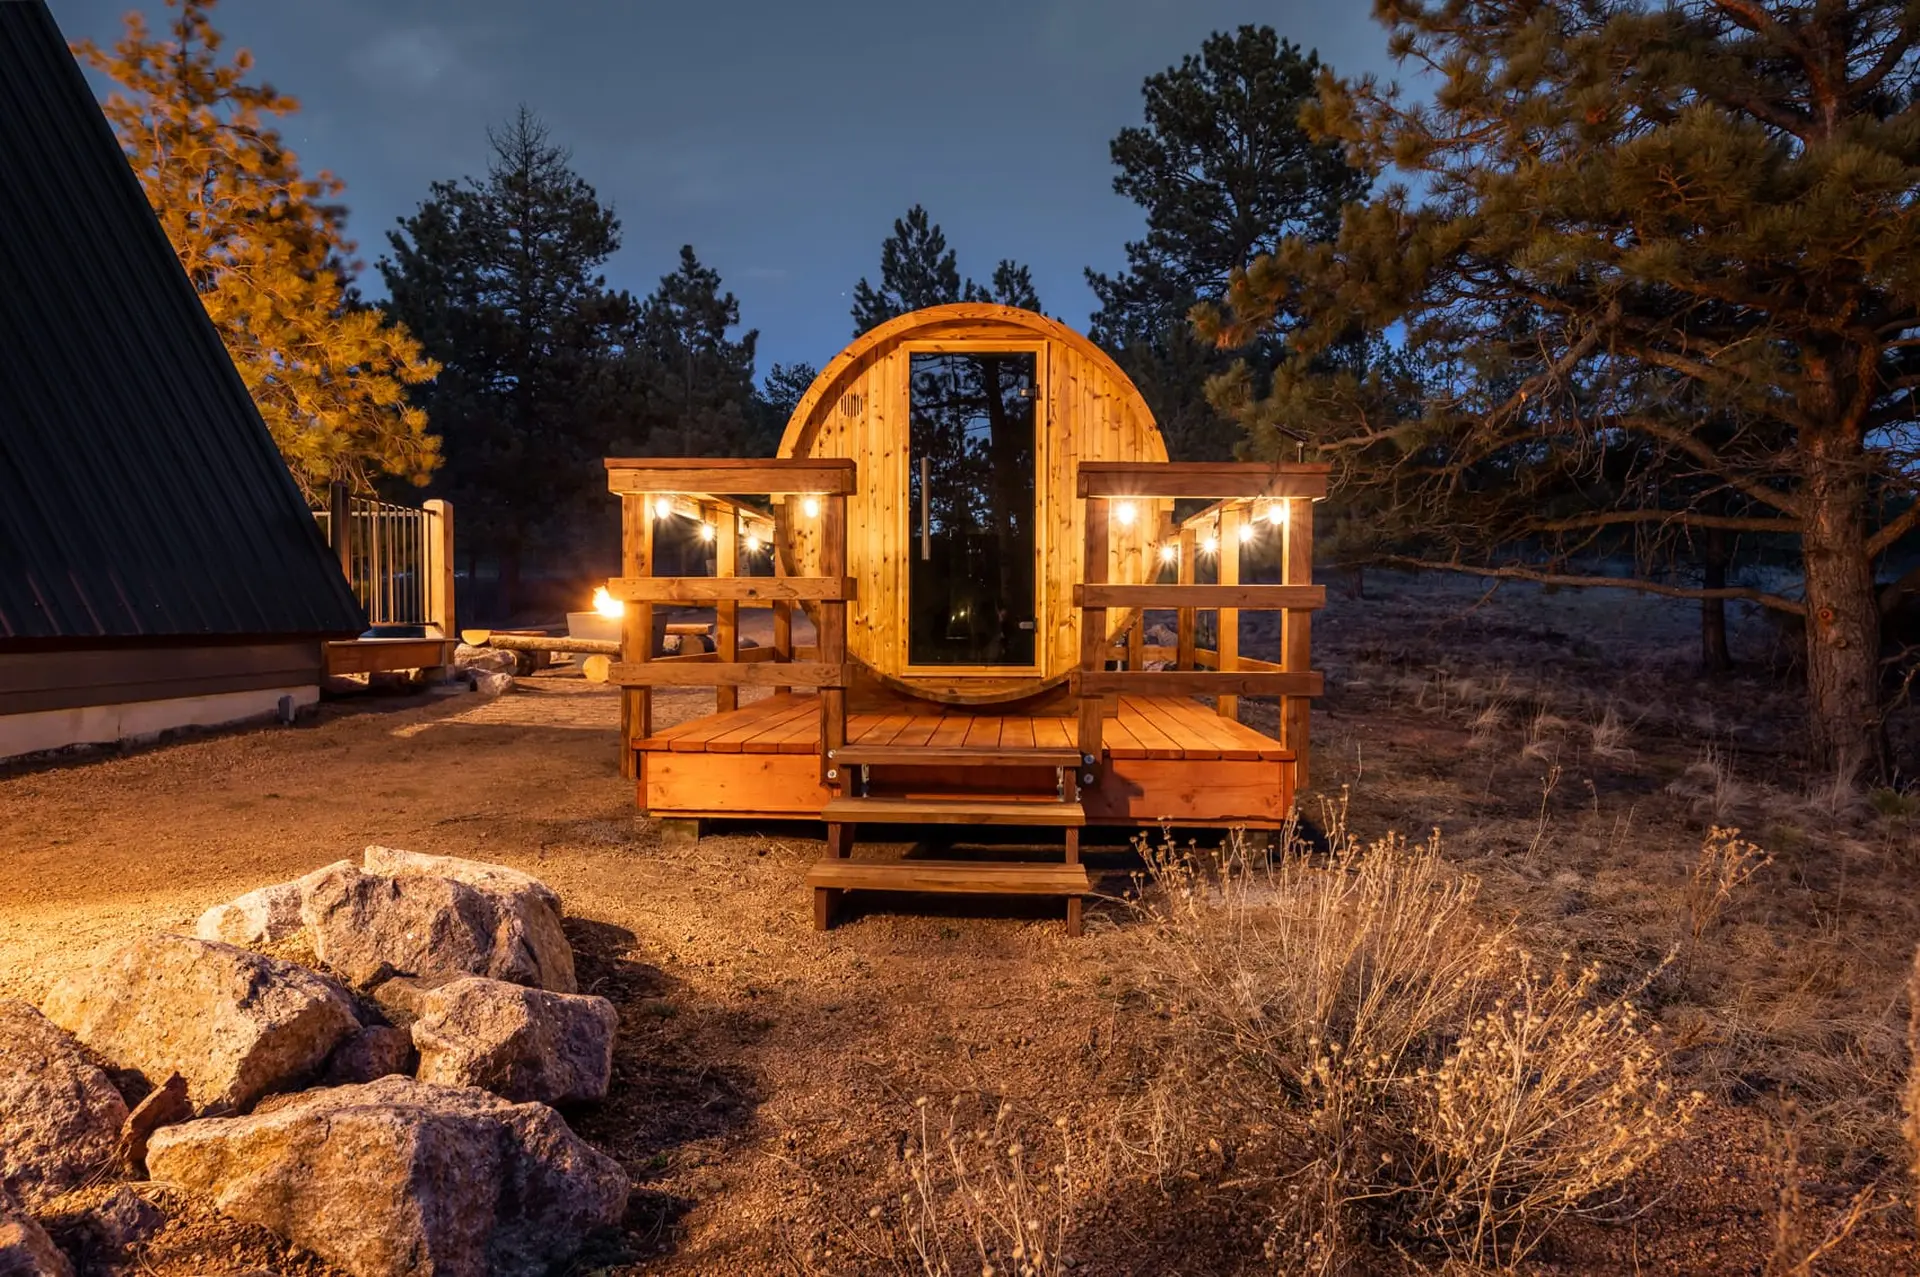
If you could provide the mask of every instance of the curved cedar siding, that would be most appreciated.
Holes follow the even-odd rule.
[[[1076,465],[1081,461],[1167,461],[1165,444],[1139,391],[1111,359],[1088,339],[1048,317],[1005,306],[969,303],[929,308],[890,321],[861,336],[826,366],[795,409],[779,446],[780,457],[852,458],[858,464],[858,489],[848,500],[848,561],[858,592],[848,611],[848,654],[890,683],[929,699],[980,703],[1024,698],[1062,683],[1081,660],[1079,617],[1071,592],[1082,577],[1085,502],[1076,496]],[[907,659],[906,576],[914,539],[913,512],[908,509],[908,368],[912,353],[941,350],[944,343],[965,343],[959,349],[1036,352],[1041,393],[1036,457],[1039,505],[1037,671],[961,673],[910,669]],[[1114,528],[1109,581],[1134,584],[1154,579],[1153,556],[1170,503],[1141,501],[1131,529]],[[798,499],[790,499],[776,525],[783,565],[788,574],[813,575],[819,559],[811,522],[799,516]],[[1130,621],[1130,613],[1108,613],[1116,633]]]

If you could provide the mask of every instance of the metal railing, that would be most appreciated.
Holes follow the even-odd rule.
[[[427,501],[421,509],[336,493],[330,509],[312,511],[323,534],[338,556],[341,567],[372,626],[411,626],[438,627],[444,636],[452,634],[451,509],[442,501]],[[344,524],[345,538],[336,535],[336,524]]]

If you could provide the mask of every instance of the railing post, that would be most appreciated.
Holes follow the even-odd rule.
[[[422,507],[428,519],[424,539],[425,561],[423,570],[427,581],[427,621],[440,629],[443,638],[452,639],[457,635],[454,530],[452,508],[449,502],[436,498],[424,501]]]
[[[631,577],[651,576],[653,545],[653,512],[649,493],[622,493],[621,498],[622,524],[622,576]],[[635,742],[651,735],[652,691],[649,687],[622,687],[621,726],[621,776],[636,780],[638,772]],[[652,604],[630,602],[625,605],[622,630],[622,662],[639,663],[652,659]]]
[[[1282,559],[1282,585],[1308,585],[1312,579],[1313,501],[1302,497],[1287,500]],[[1296,793],[1308,786],[1308,760],[1310,701],[1307,697],[1291,697],[1283,699],[1281,718],[1282,743],[1294,752]],[[1289,672],[1307,672],[1311,664],[1311,610],[1288,609],[1282,613],[1282,668]]]
[[[1089,499],[1084,502],[1084,544],[1082,579],[1086,584],[1105,584],[1109,573],[1109,535],[1110,501]],[[1083,673],[1104,671],[1110,636],[1107,631],[1107,608],[1088,607],[1081,610],[1081,668]],[[1087,766],[1097,766],[1102,760],[1102,725],[1103,705],[1101,697],[1082,693],[1079,698],[1078,747]]]
[[[793,658],[792,627],[792,604],[786,600],[774,600],[772,607],[774,660],[778,663],[790,663]],[[789,686],[777,685],[773,689],[773,695],[781,695],[792,691]]]
[[[835,492],[824,499],[819,532],[821,575],[831,578],[845,578],[848,573],[847,550],[846,497]],[[833,756],[846,742],[846,690],[843,686],[819,688],[822,782],[838,785],[841,780]],[[845,669],[847,661],[846,638],[846,601],[842,599],[822,600],[819,605],[818,661]]]
[[[1229,504],[1221,508],[1217,580],[1220,585],[1240,585],[1240,531],[1247,513],[1237,504]],[[1221,608],[1217,610],[1217,629],[1218,671],[1227,672],[1239,669],[1239,609]],[[1217,711],[1220,716],[1237,719],[1238,696],[1222,695],[1217,698]]]
[[[1185,606],[1178,610],[1175,669],[1185,670],[1197,668],[1196,644],[1197,634],[1197,612],[1192,606]],[[1197,556],[1197,531],[1189,526],[1179,532],[1178,584],[1191,585],[1196,584]]]
[[[709,520],[715,528],[715,577],[730,578],[737,575],[737,513],[731,502],[723,502],[709,510]],[[731,601],[716,602],[716,648],[718,660],[725,664],[734,664],[738,658],[738,603]],[[717,713],[738,709],[739,692],[737,687],[724,686],[715,688]]]

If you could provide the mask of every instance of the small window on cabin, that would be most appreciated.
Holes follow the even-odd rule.
[[[1036,662],[1037,356],[1033,353],[921,353],[911,354],[910,385],[908,664],[928,666],[1030,667]]]

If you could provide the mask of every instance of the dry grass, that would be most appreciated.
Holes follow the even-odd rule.
[[[1834,1210],[1819,1209],[1808,1202],[1802,1170],[1800,1125],[1794,1105],[1787,1104],[1783,1122],[1775,1127],[1771,1142],[1773,1207],[1770,1251],[1763,1272],[1765,1277],[1813,1277],[1822,1270],[1822,1261],[1847,1240],[1866,1219],[1880,1190],[1877,1184],[1867,1185]]]
[[[1366,845],[1346,831],[1343,807],[1329,804],[1327,852],[1317,855],[1295,836],[1274,856],[1251,853],[1238,842],[1203,858],[1167,845],[1143,848],[1150,876],[1142,902],[1141,980],[1168,1019],[1170,1070],[1187,1084],[1185,1127],[1213,1131],[1215,1143],[1270,1147],[1260,1179],[1272,1190],[1271,1258],[1288,1272],[1361,1272],[1372,1238],[1467,1265],[1513,1265],[1531,1253],[1564,1216],[1598,1207],[1687,1125],[1699,1098],[1675,1093],[1658,1040],[1625,995],[1602,995],[1597,969],[1536,962],[1509,925],[1488,921],[1478,903],[1479,882],[1444,863],[1437,835],[1417,844],[1390,835]]]
[[[1910,1154],[1909,1168],[1910,1184],[1916,1214],[1920,1214],[1920,949],[1916,949],[1908,984],[1909,1016],[1908,1029],[1909,1069],[1903,1096],[1904,1120],[1902,1129]]]
[[[957,1119],[958,1101],[950,1105],[942,1124],[930,1117],[931,1101],[923,1096],[915,1102],[920,1117],[903,1150],[911,1189],[900,1194],[898,1215],[890,1220],[884,1207],[873,1207],[869,1217],[881,1223],[887,1256],[898,1267],[937,1277],[976,1273],[983,1277],[1055,1277],[1073,1268],[1067,1252],[1079,1199],[1086,1185],[1075,1162],[1064,1116],[1040,1137],[1045,1146],[1033,1149],[1014,1128],[1012,1105],[1001,1104],[988,1124],[969,1130]]]

